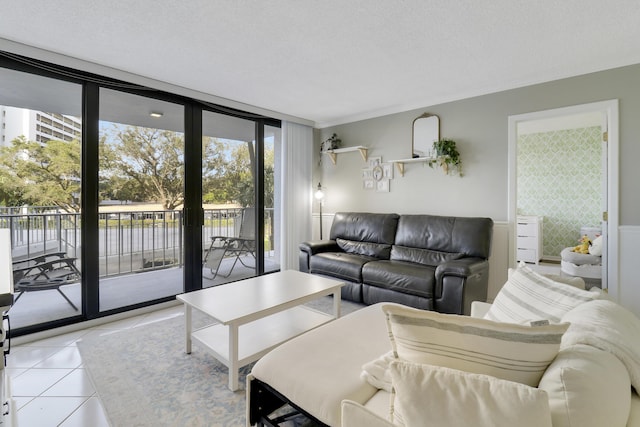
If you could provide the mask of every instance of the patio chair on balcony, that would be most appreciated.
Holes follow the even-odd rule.
[[[204,276],[208,279],[213,280],[219,275],[225,278],[229,277],[238,261],[244,266],[248,268],[254,268],[256,264],[252,265],[246,263],[247,254],[252,256],[255,262],[255,209],[251,208],[247,208],[242,211],[241,223],[238,237],[215,236],[211,237],[211,243],[204,256],[203,265],[210,270],[212,277]],[[233,258],[233,263],[226,276],[220,272],[220,268],[222,261],[227,258]]]
[[[15,291],[19,293],[14,301],[14,306],[18,301],[24,292],[29,292],[51,290],[55,290],[78,312],[77,307],[60,288],[63,285],[74,283],[80,280],[81,274],[75,264],[76,258],[67,257],[65,252],[57,252],[42,255],[27,259],[19,260],[13,262],[13,274]]]

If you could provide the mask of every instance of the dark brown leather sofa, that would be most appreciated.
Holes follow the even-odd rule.
[[[387,301],[445,313],[469,314],[471,302],[475,300],[485,301],[487,296],[489,263],[493,222],[490,218],[344,212],[335,214],[329,240],[311,241],[300,244],[300,271],[336,278],[347,283],[342,290],[342,298],[370,304]]]

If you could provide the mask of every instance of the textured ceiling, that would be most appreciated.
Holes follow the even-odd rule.
[[[532,84],[631,64],[640,63],[640,4],[639,0],[536,0],[459,0],[281,0],[259,1],[237,0],[125,0],[0,0],[0,38],[17,42],[272,111],[312,121],[319,127],[367,118]]]

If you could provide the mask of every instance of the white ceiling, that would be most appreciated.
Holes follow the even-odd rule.
[[[90,0],[36,0],[22,1],[0,0],[0,38],[42,49],[279,113],[313,121],[318,128],[418,108],[473,96],[640,62],[640,0],[486,0],[276,0],[264,1],[220,0]]]

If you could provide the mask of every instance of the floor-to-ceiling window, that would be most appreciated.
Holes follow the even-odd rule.
[[[13,333],[19,335],[173,299],[176,294],[279,269],[277,225],[278,173],[279,121],[121,82],[0,53],[0,113],[2,117],[2,153],[6,158],[0,169],[0,228],[12,228],[14,261],[31,260],[14,268],[18,291],[26,289],[11,310]],[[23,116],[37,116],[35,137],[10,123],[19,108]],[[207,255],[220,245],[226,246],[217,275]],[[34,279],[35,270],[20,270],[38,264],[47,276]],[[21,286],[29,279],[37,285],[29,289]],[[27,278],[20,284],[22,271]]]
[[[101,87],[99,94],[99,142],[98,159],[99,194],[98,239],[100,312],[176,295],[183,292],[183,265],[184,261],[182,209],[184,204],[184,109],[182,105]]]
[[[80,197],[82,181],[81,171],[82,85],[4,68],[0,68],[0,227],[11,230],[12,253],[0,255],[12,257],[16,295],[11,312],[12,327],[17,328],[74,317],[81,315],[81,243],[80,226],[81,222]]]
[[[280,238],[280,223],[281,215],[280,211],[281,193],[280,183],[281,169],[280,161],[281,157],[281,128],[274,126],[265,126],[263,139],[264,143],[263,155],[264,161],[263,185],[264,201],[263,205],[264,215],[264,271],[268,272],[280,270],[280,257],[281,253]]]
[[[276,271],[279,267],[279,261],[275,259],[274,242],[274,176],[275,141],[279,136],[279,127],[266,126],[251,120],[204,110],[202,117],[203,128],[202,147],[202,207],[204,215],[203,228],[203,288],[256,275],[262,261],[264,272]],[[256,190],[257,184],[263,189],[263,200],[256,200]],[[263,145],[257,144],[258,134],[265,134]],[[262,206],[261,210],[256,209],[258,204]]]

